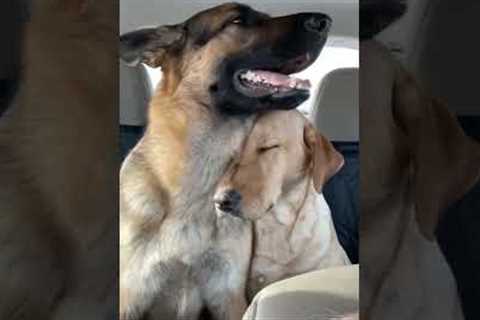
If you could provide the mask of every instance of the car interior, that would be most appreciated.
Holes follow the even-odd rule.
[[[358,269],[359,257],[359,159],[360,145],[359,92],[358,88],[360,33],[359,0],[304,0],[300,1],[280,0],[242,0],[241,2],[274,16],[306,11],[320,11],[332,16],[333,23],[328,40],[320,56],[301,76],[309,79],[312,84],[311,97],[297,109],[311,120],[317,129],[330,140],[345,159],[344,167],[323,187],[323,194],[330,208],[339,240],[354,266],[322,270],[273,284],[255,298],[247,312],[248,319],[290,319],[294,316],[301,319],[301,313],[310,314],[309,308],[318,308],[319,303],[328,307],[321,309],[338,308],[325,316],[334,317],[344,309],[349,312],[358,305],[359,293]],[[479,10],[480,4],[477,0],[450,1],[411,0],[405,15],[380,33],[376,38],[387,46],[391,51],[418,80],[423,88],[444,102],[455,115],[467,135],[480,141],[480,98],[477,78],[480,67],[480,45],[471,30],[480,30]],[[477,294],[480,279],[471,277],[480,264],[480,217],[469,213],[454,217],[447,211],[437,231],[439,243],[452,267],[464,305],[465,319],[476,319],[478,312],[472,308],[478,300]],[[143,135],[146,123],[148,102],[162,76],[160,69],[152,69],[142,65],[134,67],[127,66],[119,61],[119,149],[122,161]],[[216,0],[135,0],[119,0],[120,13],[119,34],[144,26],[176,23],[203,9],[224,2]],[[0,13],[12,10],[18,15],[1,14],[1,20],[15,32],[6,32],[7,28],[0,28],[2,37],[15,44],[12,50],[3,50],[0,55],[0,117],[6,112],[17,87],[19,67],[15,48],[20,46],[21,23],[28,19],[27,0],[0,3]],[[16,8],[7,8],[11,4]]]
[[[332,141],[337,150],[341,152],[345,159],[345,166],[324,187],[323,193],[330,207],[340,243],[344,248],[352,263],[358,264],[358,185],[359,159],[358,70],[359,66],[358,7],[358,0],[336,1],[263,1],[243,1],[244,3],[273,16],[306,11],[320,11],[332,16],[333,24],[326,45],[317,60],[308,68],[299,74],[303,78],[309,79],[312,84],[312,96],[297,109],[313,122],[319,131]],[[309,310],[310,301],[319,297],[328,305],[333,305],[348,312],[356,311],[358,301],[358,267],[319,271],[289,282],[279,282],[271,289],[261,292],[261,297],[257,297],[248,312],[255,310],[253,319],[264,317],[288,317],[289,313],[284,301],[296,301],[296,310]],[[142,65],[132,68],[120,63],[120,148],[122,159],[142,136],[146,120],[145,112],[150,95],[161,78],[161,70],[154,70]],[[196,12],[222,1],[163,1],[147,0],[133,1],[121,0],[120,5],[120,33],[130,31],[141,26],[176,23]],[[291,295],[297,297],[292,300]]]

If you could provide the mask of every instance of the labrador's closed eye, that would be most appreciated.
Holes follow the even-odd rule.
[[[275,149],[279,148],[281,146],[278,144],[273,144],[275,145],[264,146],[266,147],[261,147],[257,149],[258,153],[262,153]]]

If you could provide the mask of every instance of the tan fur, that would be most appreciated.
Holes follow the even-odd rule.
[[[243,94],[232,89],[236,80],[220,67],[238,68],[229,61],[254,64],[252,54],[259,46],[269,48],[283,44],[286,36],[299,31],[295,22],[306,15],[271,18],[239,4],[226,4],[200,12],[185,22],[175,25],[137,30],[123,35],[120,40],[120,55],[127,64],[145,63],[162,69],[162,81],[151,99],[146,133],[124,161],[120,175],[120,319],[139,319],[145,315],[167,319],[197,319],[206,308],[214,319],[240,319],[246,307],[245,288],[250,258],[252,236],[250,222],[230,217],[216,217],[212,200],[216,184],[252,127],[256,112],[263,109],[288,107],[240,96],[243,106],[242,115],[234,114],[228,107],[238,108],[237,95]],[[242,13],[263,22],[249,26],[232,23]],[[305,39],[316,38],[320,49],[323,33],[315,33],[304,27]],[[301,46],[298,54],[304,57],[307,49],[315,54],[316,43]],[[218,102],[215,98],[225,99],[228,95],[228,105]],[[308,55],[307,64],[313,62],[313,55]],[[244,241],[245,245],[237,246],[239,240]]]
[[[362,318],[375,320],[388,319],[463,319],[454,278],[433,234],[441,211],[467,191],[479,178],[480,147],[464,135],[457,122],[445,107],[425,93],[402,66],[392,58],[388,50],[378,43],[370,41],[362,44],[361,51],[361,121],[363,125],[361,132],[361,202],[360,247],[362,297],[360,301]]]
[[[116,298],[116,264],[115,247],[117,228],[116,206],[112,201],[116,187],[116,116],[116,98],[115,27],[117,19],[113,5],[100,2],[88,5],[82,1],[32,1],[32,18],[26,25],[22,61],[23,71],[19,90],[10,109],[0,120],[0,222],[0,250],[2,254],[0,261],[0,319],[103,319],[113,315]]]
[[[178,283],[162,284],[163,279],[158,280],[163,291],[160,297],[156,297],[158,290],[142,287],[142,280],[134,280],[139,287],[132,290],[133,282],[127,282],[126,277],[141,277],[150,270],[141,271],[140,266],[150,265],[147,261],[166,261],[177,252],[185,252],[185,260],[202,259],[209,247],[228,248],[222,259],[241,262],[237,265],[239,277],[246,277],[250,248],[246,246],[236,250],[234,239],[212,244],[209,234],[216,224],[214,215],[203,214],[210,203],[210,199],[198,200],[199,194],[206,193],[227,160],[242,141],[251,121],[231,120],[214,133],[212,126],[217,119],[208,108],[211,103],[208,89],[214,78],[219,61],[251,44],[254,37],[233,30],[217,37],[201,48],[189,48],[180,56],[172,55],[162,58],[163,79],[151,101],[149,111],[149,124],[146,134],[128,157],[122,167],[120,179],[120,231],[120,313],[122,318],[135,318],[150,307],[150,313],[173,318],[195,318],[202,306],[197,304],[199,294],[203,295],[202,300],[211,300],[215,305],[206,305],[219,312],[215,316],[227,319],[240,319],[246,307],[244,288],[245,280],[218,278],[211,283],[207,281],[202,289],[208,293],[201,293],[192,288],[186,304],[168,305],[176,301],[165,300],[163,293],[179,286],[182,278],[191,281],[190,276],[182,274],[182,266],[178,267]],[[237,7],[229,4],[199,15],[197,19],[207,19],[211,23],[226,21]],[[156,251],[140,257],[133,244],[138,237],[157,237],[154,241],[163,245]],[[196,216],[200,216],[201,225],[198,238],[192,239],[186,234],[182,240],[177,239],[176,231]],[[251,236],[248,228],[243,228],[244,222],[220,221],[218,227],[224,229],[221,233],[237,234],[248,241]],[[214,166],[202,156],[198,156],[192,148],[193,144],[200,144],[213,155]],[[180,217],[177,212],[183,211],[182,207],[196,202],[198,212],[193,215],[187,211]],[[209,172],[208,166],[212,167],[212,176],[202,176],[200,169]],[[215,288],[223,283],[228,284],[223,288]],[[159,303],[149,307],[156,298]],[[218,240],[227,237],[220,234]],[[179,295],[174,298],[183,301]],[[162,55],[169,55],[164,50]],[[210,138],[210,134],[218,136]]]
[[[323,185],[344,165],[344,160],[340,153],[336,152],[331,143],[323,136],[317,132],[313,127],[313,125],[307,125],[304,131],[304,136],[305,144],[309,151],[312,161],[312,174],[313,184],[317,192],[321,193]]]
[[[199,135],[197,142],[213,152],[219,153],[216,141],[209,141],[209,136],[202,142],[203,130],[209,131],[213,121],[209,111],[199,103],[210,104],[209,98],[205,93],[209,89],[198,84],[207,85],[209,76],[216,66],[213,61],[205,61],[194,56],[197,63],[187,63],[182,73],[169,76],[169,69],[165,70],[167,77],[157,89],[149,107],[149,125],[145,135],[123,164],[120,177],[120,242],[120,314],[132,318],[156,298],[153,294],[147,298],[132,293],[131,284],[125,284],[122,279],[127,274],[131,278],[130,269],[142,277],[142,272],[132,265],[145,263],[149,256],[138,257],[133,247],[137,237],[156,237],[155,242],[165,243],[164,248],[157,249],[160,253],[166,251],[163,256],[152,252],[152,259],[168,260],[171,251],[191,252],[191,259],[197,259],[211,246],[208,234],[216,222],[207,215],[201,225],[207,226],[198,239],[185,238],[179,244],[174,235],[185,222],[176,212],[181,211],[185,201],[189,203],[196,200],[196,194],[212,183],[200,177],[201,181],[191,180],[191,171],[203,168],[201,164],[204,160],[192,154],[192,137]],[[230,125],[226,124],[217,135],[232,150],[225,150],[225,154],[219,154],[220,159],[228,158],[243,138],[244,131],[248,130],[249,122],[233,121]],[[219,302],[223,309],[232,313],[228,319],[238,319],[246,307],[244,298],[239,300],[244,289],[235,287],[224,287],[225,294]],[[159,303],[149,311],[153,314],[171,314],[171,318],[198,316],[195,302],[189,302],[182,311],[180,306],[178,312],[167,310],[168,306],[164,298],[158,297]],[[243,248],[231,254],[248,257],[249,248]],[[242,274],[246,275],[247,265],[245,261],[237,266]],[[231,229],[240,228],[239,233],[244,233],[240,224],[233,222]],[[218,161],[219,167],[214,166],[214,171],[221,170],[223,160]],[[186,213],[184,217],[188,220],[193,219],[192,213]],[[200,186],[193,194],[188,190],[194,186]],[[200,201],[198,212],[206,211]],[[178,277],[188,277],[179,271]],[[201,73],[202,80],[195,78]],[[246,239],[251,236],[247,232]],[[196,216],[203,214],[195,212]],[[173,283],[168,286],[178,286]],[[216,55],[221,56],[220,50]],[[178,308],[173,305],[172,310]],[[236,281],[231,283],[236,286]]]
[[[254,221],[255,241],[249,279],[249,297],[252,298],[257,292],[270,283],[303,273],[328,267],[349,264],[349,260],[339,243],[331,218],[330,211],[322,195],[316,192],[315,187],[321,192],[322,185],[343,166],[343,157],[336,151],[328,140],[317,132],[309,122],[297,111],[276,111],[259,117],[245,144],[244,148],[220,182],[217,191],[217,197],[231,189],[240,193],[242,200],[240,216]]]

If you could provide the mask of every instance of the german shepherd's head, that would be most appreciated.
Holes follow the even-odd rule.
[[[326,14],[316,13],[305,13],[273,18],[242,4],[229,3],[200,12],[181,24],[142,29],[120,36],[120,54],[123,60],[132,65],[144,63],[152,67],[161,67],[163,72],[163,81],[157,93],[168,96],[178,95],[191,97],[200,104],[225,113],[242,113],[246,114],[262,110],[295,108],[309,97],[310,82],[289,76],[305,69],[317,58],[325,43],[332,20]]]

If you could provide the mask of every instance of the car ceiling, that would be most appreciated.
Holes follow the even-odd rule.
[[[151,25],[172,24],[178,23],[183,21],[195,13],[206,8],[226,2],[224,1],[199,0],[120,0],[120,32],[123,33],[132,30],[141,26]],[[241,2],[249,5],[258,10],[266,12],[271,15],[275,16],[308,11],[319,11],[329,14],[333,19],[333,24],[331,34],[336,35],[350,37],[358,37],[358,0],[305,0],[301,1],[287,0],[246,0]]]

